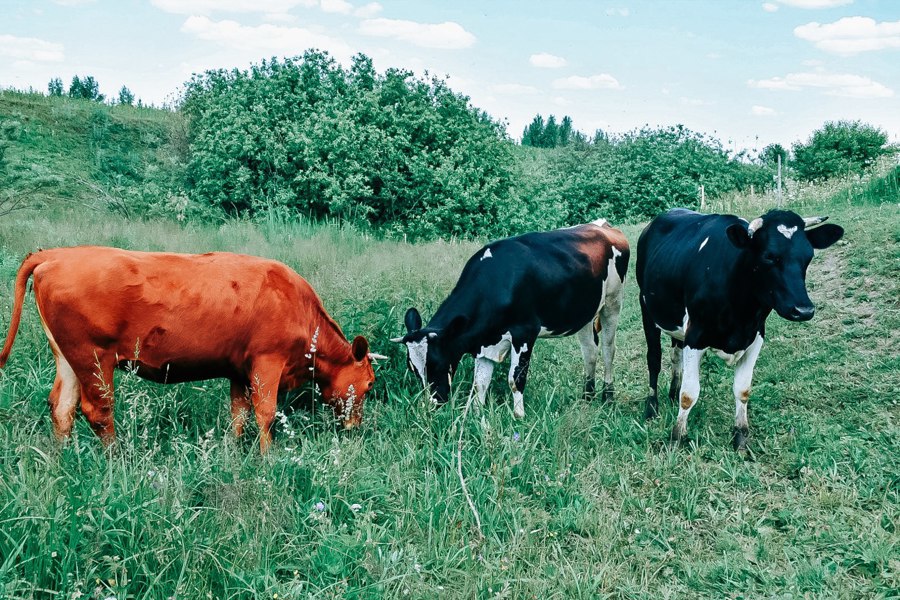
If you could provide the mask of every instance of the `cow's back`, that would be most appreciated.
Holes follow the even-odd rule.
[[[114,351],[123,358],[136,358],[152,368],[168,363],[182,363],[216,371],[216,366],[238,362],[261,348],[276,349],[290,338],[291,329],[298,324],[296,316],[305,301],[318,303],[318,298],[301,277],[280,263],[254,257],[225,253],[195,255],[141,252],[99,247],[75,247],[43,251],[42,262],[34,271],[34,290],[41,318],[64,354],[84,352],[96,347]],[[226,373],[210,373],[220,377]]]

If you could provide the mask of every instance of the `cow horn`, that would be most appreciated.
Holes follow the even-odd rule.
[[[814,217],[805,217],[803,218],[805,229],[810,229],[815,227],[825,222],[828,218],[828,216],[816,216]]]
[[[402,343],[404,338],[402,336],[400,337],[392,338],[391,337],[389,341],[396,343]]]
[[[763,220],[760,216],[749,223],[748,228],[748,235],[752,237],[754,233],[762,227],[763,223]]]
[[[372,352],[368,352],[368,356],[371,361],[382,360],[388,360],[389,358],[390,357],[384,355]]]

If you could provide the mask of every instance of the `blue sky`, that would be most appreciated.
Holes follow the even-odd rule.
[[[900,0],[618,0],[537,2],[529,0],[460,1],[372,0],[0,0],[0,87],[45,89],[49,78],[59,75],[67,86],[74,74],[91,74],[100,82],[101,92],[114,96],[123,84],[145,101],[158,104],[172,100],[191,73],[219,67],[245,67],[266,57],[299,55],[308,47],[324,48],[345,65],[357,51],[371,56],[379,70],[396,66],[448,76],[452,88],[470,96],[474,105],[507,122],[510,135],[516,139],[535,114],[571,115],[578,130],[619,133],[640,127],[681,124],[719,138],[728,148],[760,148],[775,141],[786,145],[806,138],[827,120],[860,119],[886,130],[894,142],[900,142]]]

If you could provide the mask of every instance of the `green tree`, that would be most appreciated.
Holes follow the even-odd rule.
[[[760,162],[764,165],[771,168],[776,168],[779,156],[781,159],[782,165],[787,166],[788,157],[787,150],[780,144],[774,143],[768,145],[761,150],[759,157]]]
[[[62,96],[64,92],[64,87],[61,78],[55,77],[57,78],[51,78],[48,84],[48,92],[50,96]]]
[[[793,158],[792,167],[799,178],[809,181],[824,180],[840,175],[860,174],[880,157],[894,151],[888,144],[887,134],[879,128],[857,121],[826,122],[822,128],[815,131],[807,142],[796,142],[793,146]]]
[[[559,139],[559,126],[554,115],[550,115],[547,120],[541,136],[541,142],[540,147],[547,148],[554,148],[557,146]]]
[[[542,147],[543,134],[544,128],[544,118],[539,114],[534,117],[534,118],[530,124],[524,130],[521,143],[525,146]]]
[[[68,95],[73,98],[86,99],[101,102],[105,99],[105,96],[99,92],[99,83],[90,75],[81,78],[76,75],[73,78],[69,88]]]
[[[118,103],[121,104],[131,105],[134,103],[135,97],[133,93],[127,87],[123,85],[118,94]]]

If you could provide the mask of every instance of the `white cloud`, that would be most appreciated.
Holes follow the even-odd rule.
[[[758,105],[751,106],[750,114],[756,116],[774,116],[778,114],[774,109],[769,107]]]
[[[859,75],[816,72],[810,73],[790,73],[783,78],[777,77],[765,80],[748,80],[748,86],[761,89],[798,91],[809,88],[822,89],[827,95],[851,98],[865,99],[893,97],[894,91],[884,85],[869,78]]]
[[[217,43],[229,49],[254,52],[254,58],[269,53],[288,55],[297,55],[309,48],[316,48],[327,51],[339,61],[347,61],[353,54],[353,49],[341,40],[300,27],[291,27],[266,24],[255,26],[245,26],[231,20],[214,21],[204,16],[190,16],[182,26],[181,31],[206,41]]]
[[[560,107],[570,107],[573,103],[569,100],[563,97],[558,96],[552,99],[553,104]]]
[[[185,15],[209,15],[215,12],[283,14],[296,7],[310,8],[319,5],[319,0],[150,0],[153,5],[166,12]]]
[[[64,46],[58,43],[50,42],[36,38],[20,37],[9,35],[0,35],[0,56],[20,61],[45,62],[58,62],[64,60]]]
[[[777,4],[770,2],[766,2],[762,4],[762,6],[763,10],[767,12],[776,12],[779,8]]]
[[[628,8],[609,8],[605,10],[607,16],[618,16],[625,17],[629,16],[630,12]]]
[[[509,83],[507,84],[498,84],[491,87],[491,90],[495,93],[499,94],[518,95],[531,95],[536,94],[540,91],[536,87],[528,85],[515,83]]]
[[[572,76],[558,79],[553,82],[553,87],[557,89],[583,90],[598,89],[621,89],[621,85],[613,76],[604,73],[587,77],[581,76]]]
[[[530,56],[529,61],[532,66],[540,68],[560,68],[567,65],[567,59],[547,53],[538,53]]]
[[[711,102],[698,98],[680,97],[679,100],[681,104],[688,106],[707,106],[712,104]]]
[[[444,49],[461,49],[473,46],[476,41],[476,37],[456,22],[449,21],[437,24],[423,23],[412,21],[380,18],[361,21],[359,31],[364,34],[371,36],[392,38],[422,47]]]
[[[353,9],[353,5],[345,0],[321,0],[321,9],[327,13],[332,13],[349,14]]]
[[[794,29],[794,36],[814,43],[817,48],[827,52],[844,55],[893,48],[900,48],[900,21],[888,22],[877,22],[872,18],[856,16],[843,18],[830,24],[822,24],[814,22],[799,26]]]
[[[367,19],[373,17],[378,14],[383,10],[383,6],[377,2],[370,2],[356,9],[353,14],[358,17]]]
[[[775,0],[779,3],[791,7],[803,9],[817,9],[832,8],[852,4],[854,0]]]

